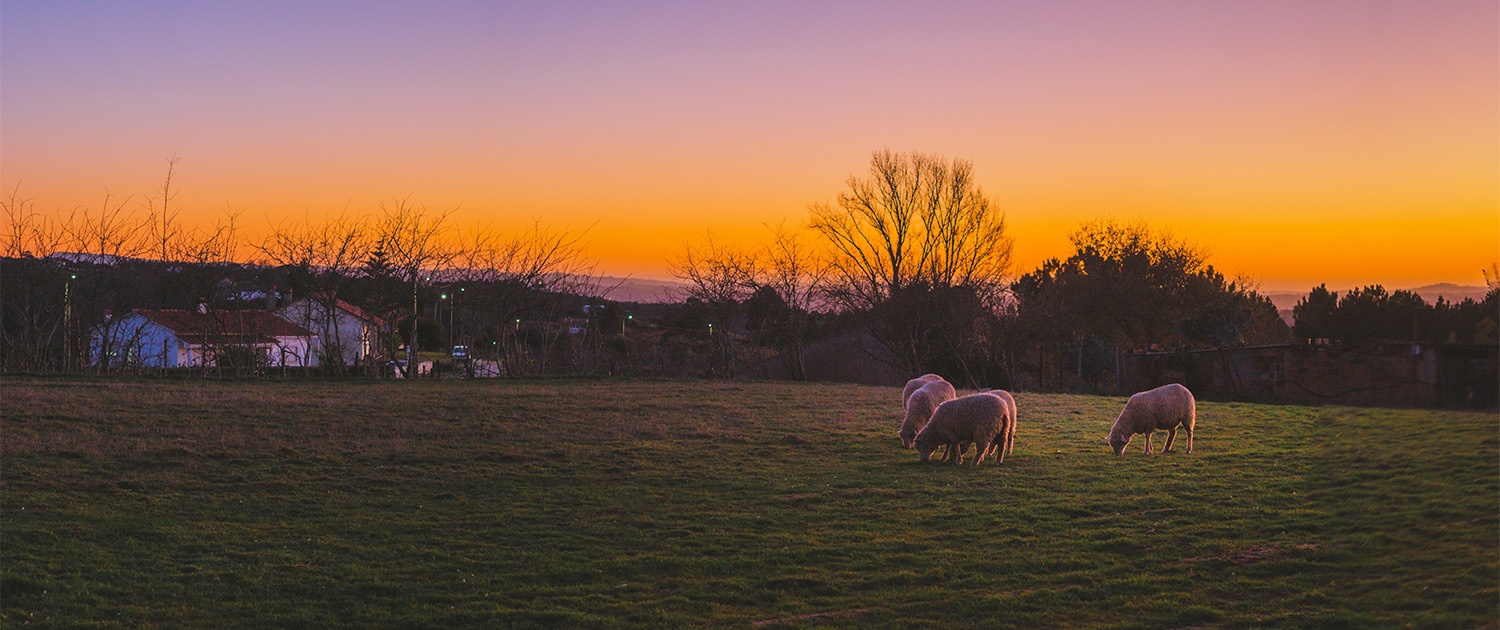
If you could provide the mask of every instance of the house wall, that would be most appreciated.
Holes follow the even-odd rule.
[[[357,365],[365,361],[373,351],[375,335],[371,325],[341,309],[333,309],[331,318],[325,306],[313,300],[301,299],[278,311],[278,315],[318,334],[311,346],[311,365],[318,365],[325,352],[325,340],[337,339],[337,346],[344,365]],[[326,343],[330,347],[336,344]]]
[[[273,367],[304,367],[317,365],[317,355],[313,348],[317,343],[317,338],[308,339],[304,337],[277,337],[277,344],[273,346],[267,344],[269,365]]]
[[[131,313],[95,330],[91,335],[90,356],[94,365],[103,366],[101,354],[108,348],[108,367],[143,367],[156,368],[203,367],[205,362],[204,350],[201,345],[182,341],[172,330],[136,313]],[[310,349],[318,338],[290,337],[277,337],[275,343],[260,343],[252,346],[266,357],[268,365],[275,367],[300,367],[315,363],[316,353]],[[207,356],[207,367],[213,367],[215,363],[213,356]]]
[[[178,367],[188,363],[180,341],[171,330],[135,313],[130,313],[95,329],[91,335],[90,344],[90,355],[93,365],[123,366],[128,365],[146,367]],[[108,357],[100,356],[107,351]]]

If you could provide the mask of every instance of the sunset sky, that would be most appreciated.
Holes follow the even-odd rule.
[[[105,194],[150,196],[177,155],[176,204],[192,220],[211,221],[228,207],[241,210],[251,240],[282,217],[368,210],[399,196],[437,209],[457,207],[461,221],[589,228],[589,251],[607,274],[667,278],[667,258],[711,229],[719,239],[755,244],[769,223],[806,224],[808,204],[832,200],[877,149],[929,152],[973,161],[980,184],[1007,212],[1020,272],[1070,251],[1065,236],[1081,222],[1106,217],[1146,221],[1206,248],[1220,271],[1256,277],[1267,291],[1382,284],[1393,289],[1439,282],[1482,285],[1480,270],[1500,261],[1500,6],[1495,2],[807,2],[67,2],[4,0],[0,16],[0,184],[47,211],[100,206]]]

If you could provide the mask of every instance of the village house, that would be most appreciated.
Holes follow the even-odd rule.
[[[381,332],[389,331],[385,321],[343,300],[334,300],[331,305],[326,300],[298,298],[275,312],[280,316],[316,334],[312,342],[312,365],[330,365],[337,364],[346,366],[369,365],[378,359],[380,351],[379,341]]]
[[[111,318],[91,332],[90,353],[94,364],[105,368],[125,366],[168,368],[189,367],[304,367],[314,358],[311,349],[317,337],[314,333],[270,312],[259,310],[211,310],[201,305],[197,310],[173,309],[138,309],[117,318]]]

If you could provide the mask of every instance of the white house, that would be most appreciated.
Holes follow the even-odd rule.
[[[259,366],[278,367],[305,366],[312,357],[311,346],[317,338],[315,334],[274,314],[259,310],[210,310],[201,307],[197,310],[138,309],[118,318],[112,318],[91,332],[91,356],[95,364],[107,367],[118,366],[166,367]]]
[[[338,361],[349,366],[366,364],[379,354],[379,335],[386,327],[384,321],[347,302],[336,300],[330,308],[326,301],[306,298],[300,298],[277,310],[278,315],[316,334],[313,343],[313,365],[328,364]]]

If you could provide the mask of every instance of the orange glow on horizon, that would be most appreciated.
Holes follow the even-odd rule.
[[[255,259],[253,244],[286,218],[375,212],[395,197],[454,213],[455,225],[546,226],[587,232],[587,253],[606,275],[667,279],[669,260],[711,230],[721,241],[753,247],[768,239],[766,224],[806,225],[808,204],[833,200],[850,174],[864,174],[872,150],[920,151],[973,161],[980,184],[1008,215],[1017,273],[1070,253],[1066,235],[1087,220],[1145,221],[1207,249],[1220,272],[1254,277],[1264,289],[1304,291],[1313,286],[1482,284],[1480,270],[1500,261],[1500,13],[1492,1],[1416,7],[1403,2],[1347,2],[1181,6],[1147,3],[1011,4],[965,7],[869,6],[858,21],[820,4],[788,9],[706,6],[565,11],[554,7],[436,3],[419,7],[369,7],[360,22],[320,4],[293,20],[274,7],[211,5],[173,14],[122,3],[83,13],[52,2],[7,6],[0,39],[0,186],[47,215],[100,206],[107,193],[133,208],[158,194],[168,157],[178,155],[173,205],[187,224],[210,224],[227,210],[241,210],[242,259]],[[139,39],[130,25],[148,24],[171,37]]]

